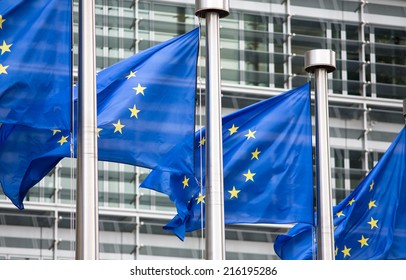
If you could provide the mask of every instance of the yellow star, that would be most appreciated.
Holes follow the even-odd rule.
[[[336,213],[336,215],[339,219],[341,216],[345,216],[343,213],[343,211],[340,211]]]
[[[230,199],[234,198],[232,197],[238,198],[238,193],[242,190],[237,190],[235,187],[234,185],[232,190],[228,190],[228,191],[230,194]]]
[[[0,16],[0,29],[2,29],[2,24],[7,20],[3,19],[2,15],[0,15]]]
[[[230,135],[232,135],[237,132],[237,131],[239,127],[237,127],[233,124],[231,128],[227,129],[230,131]]]
[[[254,181],[253,177],[257,174],[255,173],[251,173],[251,172],[249,169],[248,172],[246,174],[242,174],[246,177],[245,183],[246,182],[249,180],[253,181],[254,183]]]
[[[372,181],[370,185],[370,191],[372,191],[374,187],[374,181]]]
[[[336,245],[335,250],[335,256],[337,256],[338,252],[338,247]]]
[[[188,183],[190,178],[187,178],[185,175],[184,178],[182,182],[183,186],[183,188],[185,188],[189,186]]]
[[[3,74],[8,74],[6,70],[9,66],[8,65],[6,66],[2,66],[4,65],[0,64],[0,75]]]
[[[126,126],[124,125],[122,125],[120,121],[120,118],[116,124],[113,123],[113,124],[115,127],[114,133],[118,132],[116,131],[120,132],[121,135],[122,133],[122,128]]]
[[[355,201],[355,199],[353,198],[348,202],[347,207],[348,205],[351,206]]]
[[[368,206],[369,204],[369,209],[371,209],[373,207],[377,207],[375,203],[376,201],[377,200],[372,201],[371,199],[369,203]]]
[[[204,136],[199,142],[199,147],[203,146],[204,144],[205,146],[205,142],[206,140]]]
[[[70,136],[62,136],[60,140],[56,142],[59,143],[60,143],[61,146],[65,143],[69,142],[67,140],[67,138]]]
[[[136,77],[136,75],[137,71],[133,72],[134,71],[130,71],[130,74],[125,77],[128,79],[130,79],[132,77]]]
[[[352,248],[346,248],[348,247],[344,246],[344,250],[340,251],[344,254],[344,259],[346,256],[350,257],[350,253],[349,253],[351,249]]]
[[[138,119],[138,113],[141,111],[137,109],[135,103],[133,107],[134,108],[127,108],[131,111],[131,115],[130,118],[134,116]]]
[[[364,246],[368,246],[370,245],[366,242],[370,239],[368,238],[366,238],[362,235],[361,239],[357,241],[361,243],[361,248]]]
[[[57,134],[55,133],[59,133],[62,131],[60,130],[57,129],[53,130],[53,135]]]
[[[3,44],[4,45],[0,46],[1,52],[2,50],[1,55],[2,55],[6,52],[11,52],[10,47],[13,45],[11,44],[7,45],[5,41],[3,39]]]
[[[205,203],[204,199],[205,199],[206,196],[201,194],[200,192],[199,195],[196,199],[197,200],[197,204],[201,203]]]
[[[255,140],[255,135],[253,135],[257,132],[255,131],[251,131],[250,128],[248,134],[244,135],[247,137],[247,140],[251,138],[254,138]]]
[[[132,89],[136,90],[136,91],[137,96],[140,92],[143,96],[144,95],[144,91],[146,88],[147,87],[142,87],[138,82],[138,86]]]
[[[100,137],[100,131],[104,130],[101,128],[97,128],[97,137]]]
[[[377,224],[378,220],[374,220],[372,216],[370,222],[367,223],[371,225],[371,229],[375,228],[374,227],[378,228]]]
[[[258,160],[259,159],[258,156],[261,152],[257,150],[259,149],[257,147],[256,150],[253,152],[251,152],[252,156],[251,160],[255,158],[256,159]]]

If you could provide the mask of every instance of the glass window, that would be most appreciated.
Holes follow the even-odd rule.
[[[363,152],[361,151],[357,151],[351,150],[349,151],[350,163],[350,177],[351,189],[353,189],[358,186],[358,185],[365,176],[365,170],[363,170]]]
[[[269,17],[262,15],[254,15],[244,14],[244,37],[245,49],[244,53],[245,67],[245,81],[247,85],[268,86],[269,84],[269,44],[268,27]]]
[[[406,29],[401,29],[390,28],[376,27],[374,31],[375,31],[375,42],[377,43],[381,43],[393,45],[406,45]]]
[[[314,20],[308,20],[293,18],[291,21],[291,27],[292,33],[294,33],[297,35],[304,35],[316,37],[326,37],[326,23],[321,21]]]
[[[382,108],[374,106],[371,106],[368,111],[368,123],[369,129],[368,134],[369,146],[374,149],[382,150],[386,150],[386,149],[394,139],[404,125],[404,120],[401,109],[394,109]]]
[[[325,0],[321,1],[317,0],[308,0],[304,1],[300,0],[291,0],[291,4],[296,6],[300,6],[316,8],[323,9],[333,10],[344,11],[350,11],[352,12],[356,10],[359,4],[356,2],[351,1],[333,0]]]
[[[155,25],[155,31],[160,31],[168,33],[172,35],[180,35],[185,33],[191,29],[188,28],[188,24],[194,24],[194,16],[189,16],[194,14],[194,10],[192,6],[176,6],[160,4],[154,4],[153,8],[154,14],[154,19],[157,23],[162,21],[162,25]],[[173,28],[165,28],[165,24],[170,24],[166,27],[170,26]]]
[[[359,37],[359,29],[358,25],[354,25],[346,24],[346,30],[345,28],[346,34],[346,39],[348,40],[352,40],[357,41]]]
[[[135,203],[135,197],[137,185],[137,178],[138,174],[136,172],[137,168],[133,166],[129,165],[123,165],[124,169],[124,175],[123,173],[124,183],[124,207],[133,208],[136,206]]]
[[[368,3],[368,5],[366,5],[366,12],[372,14],[382,15],[386,15],[396,17],[406,18],[406,7],[392,6],[386,4],[378,4]]]

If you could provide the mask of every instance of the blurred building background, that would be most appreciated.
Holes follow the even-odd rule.
[[[230,15],[220,20],[221,28],[222,101],[225,114],[306,83],[309,77],[304,68],[304,54],[307,50],[325,48],[335,50],[337,70],[329,75],[328,85],[330,90],[329,101],[333,203],[337,203],[350,193],[380,158],[405,123],[402,114],[402,100],[406,98],[406,0],[305,0],[230,0]],[[137,187],[148,173],[147,169],[109,162],[99,162],[100,259],[157,259],[202,258],[204,247],[201,230],[188,234],[184,242],[161,228],[176,214],[175,208],[165,195]],[[0,190],[0,259],[75,259],[74,213],[75,209],[75,159],[63,159],[54,170],[29,192],[25,202],[25,210],[19,212]],[[200,21],[194,16],[194,0],[131,1],[127,0],[96,0],[96,28],[97,70],[103,69],[138,52],[195,28]],[[278,259],[273,250],[273,242],[277,234],[288,231],[289,226],[273,225],[226,225],[226,259]],[[74,2],[74,62],[77,72],[78,4]],[[205,75],[205,60],[204,19],[201,46],[200,72],[203,80]]]

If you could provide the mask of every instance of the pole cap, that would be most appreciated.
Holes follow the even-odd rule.
[[[320,68],[324,68],[326,69],[328,73],[332,72],[336,69],[335,56],[335,52],[329,49],[315,49],[306,52],[304,58],[304,66],[306,71],[309,72],[314,73],[315,69]]]
[[[205,18],[207,12],[218,12],[220,19],[229,15],[229,0],[195,0],[195,7],[196,11],[195,14],[200,17]]]

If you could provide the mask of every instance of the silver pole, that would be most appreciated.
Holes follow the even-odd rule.
[[[317,180],[317,225],[318,259],[325,260],[334,260],[334,234],[333,227],[332,204],[331,178],[330,157],[329,130],[328,99],[327,73],[331,72],[335,70],[335,53],[327,49],[319,49],[309,51],[305,53],[305,68],[307,72],[315,73],[316,114],[316,158]]]
[[[96,103],[95,42],[95,17],[94,0],[79,0],[79,66],[78,70],[79,74],[78,93],[78,123],[77,186],[77,199],[76,240],[76,259],[81,260],[94,260],[98,259],[99,248],[98,239],[98,215],[97,150],[97,135],[96,131],[97,123]]]
[[[207,141],[206,152],[206,249],[206,259],[211,260],[225,260],[225,254],[224,206],[223,181],[223,161],[222,138],[221,89],[220,52],[219,18],[228,15],[229,5],[228,1],[210,1],[196,0],[196,15],[206,18],[206,75],[207,79],[206,84],[206,137]]]

